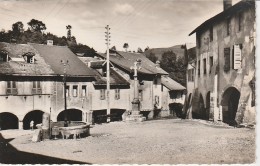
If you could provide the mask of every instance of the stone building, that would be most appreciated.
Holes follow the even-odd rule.
[[[95,74],[96,81],[92,84],[94,85],[90,88],[92,104],[91,105],[92,115],[94,122],[98,122],[99,121],[98,116],[103,115],[107,115],[107,89],[106,85],[107,81],[106,72],[106,68],[107,62],[97,57],[79,57],[80,60],[84,62],[87,66],[87,67],[92,69]],[[110,65],[110,114],[114,116],[110,119],[110,121],[119,120],[123,120],[122,115],[128,110],[130,110],[129,105],[130,101],[129,97],[130,91],[130,83],[122,76],[118,73],[112,65]],[[101,121],[103,122],[107,120],[104,117]]]
[[[33,119],[34,125],[41,123],[43,112],[50,113],[52,121],[64,120],[64,95],[67,97],[68,120],[83,121],[87,121],[87,115],[90,111],[91,105],[91,97],[89,91],[93,86],[92,81],[95,81],[95,73],[90,69],[86,67],[84,63],[77,58],[67,47],[35,44],[20,44],[0,43],[0,94],[0,103],[1,107],[0,112],[0,124],[1,129],[12,129],[16,128],[25,129],[29,129],[29,124]],[[63,82],[64,74],[64,68],[67,76],[66,94],[64,92],[64,86]],[[64,66],[61,62],[62,61],[66,63],[68,60],[68,65]]]
[[[189,34],[190,35],[196,33],[196,59],[188,64],[188,77],[187,90],[186,111],[191,113],[193,118],[197,118],[209,120],[220,121],[233,125],[244,123],[255,123],[255,91],[254,87],[255,77],[255,39],[256,35],[255,8],[255,2],[250,0],[244,0],[239,2],[232,6],[232,2],[229,0],[223,0],[224,11],[209,19],[204,22]]]
[[[162,104],[160,116],[162,117],[166,117],[172,115],[176,116],[181,117],[181,113],[185,99],[185,96],[186,88],[177,82],[172,79],[168,76],[162,76],[161,79],[162,84],[161,86],[162,100]]]
[[[132,108],[132,102],[134,98],[134,80],[133,75],[134,73],[133,68],[134,64],[138,59],[140,62],[140,68],[138,68],[138,94],[140,102],[140,108],[141,114],[147,118],[151,119],[160,115],[162,104],[161,79],[162,75],[167,75],[169,74],[162,69],[157,65],[153,63],[142,54],[110,50],[110,60],[114,67],[114,70],[126,79],[130,84],[130,88],[128,104],[128,111],[131,112]],[[106,58],[106,54],[98,54],[99,57],[104,59]]]

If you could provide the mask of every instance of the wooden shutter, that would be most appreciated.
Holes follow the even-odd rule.
[[[242,61],[241,54],[241,50],[240,45],[234,45],[234,49],[233,60],[233,69],[240,69],[241,67],[241,59]]]
[[[226,72],[230,70],[230,48],[224,48],[224,58],[225,62],[224,67],[224,71]]]

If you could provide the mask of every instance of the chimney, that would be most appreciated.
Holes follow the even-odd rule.
[[[232,0],[223,0],[223,10],[225,10],[232,6]]]
[[[157,60],[155,66],[156,68],[160,68],[160,62],[161,61]]]
[[[52,46],[53,46],[53,40],[47,40],[47,45]]]

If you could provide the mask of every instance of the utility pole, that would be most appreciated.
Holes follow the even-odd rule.
[[[68,118],[67,107],[67,103],[66,88],[66,76],[67,78],[66,68],[69,62],[68,60],[66,61],[61,60],[61,64],[63,64],[64,70],[63,82],[64,86],[64,127],[68,127]]]
[[[107,63],[106,63],[107,65],[106,77],[107,83],[107,115],[110,115],[110,67],[109,52],[110,38],[111,38],[110,34],[109,30],[110,31],[109,25],[108,24],[105,28],[106,30],[105,34],[106,34],[105,36],[106,38],[107,52],[106,51],[107,55],[107,59],[106,57]],[[107,117],[107,122],[110,122],[110,117]]]

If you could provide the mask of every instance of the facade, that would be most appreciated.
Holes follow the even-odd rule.
[[[79,57],[79,59],[95,72],[95,76],[96,80],[91,87],[90,91],[92,96],[91,98],[92,102],[91,107],[93,119],[94,123],[98,121],[98,116],[101,115],[106,115],[107,113],[107,103],[106,70],[106,61],[103,60],[97,57],[93,58],[94,57]],[[116,114],[116,117],[117,116],[115,120],[122,120],[122,115],[127,111],[125,110],[130,110],[129,105],[130,101],[129,97],[130,93],[130,83],[122,76],[117,72],[115,68],[111,65],[110,72],[110,114]],[[112,120],[114,119],[109,119]]]
[[[138,94],[140,102],[140,108],[141,114],[147,118],[147,119],[151,119],[155,117],[160,115],[161,110],[162,106],[161,80],[161,75],[168,75],[168,73],[161,69],[158,65],[153,63],[142,54],[110,50],[110,60],[114,67],[115,71],[125,78],[130,84],[130,88],[128,104],[128,112],[131,112],[132,108],[132,102],[134,98],[134,80],[133,76],[134,74],[133,67],[135,63],[138,59],[141,63],[138,69]],[[99,58],[105,59],[107,54],[98,54]]]
[[[162,76],[161,79],[162,83],[161,88],[162,96],[162,100],[161,117],[165,117],[174,115],[175,116],[181,117],[182,108],[185,100],[185,94],[186,88],[180,84],[169,77],[167,76]]]
[[[1,60],[0,65],[0,103],[1,107],[0,114],[0,124],[1,129],[29,129],[29,123],[34,120],[34,126],[37,124],[42,122],[42,117],[43,113],[50,113],[51,121],[64,120],[64,98],[67,97],[68,120],[87,121],[87,116],[90,111],[91,105],[89,90],[93,85],[92,83],[95,79],[95,73],[90,69],[86,68],[84,63],[79,60],[67,47],[35,44],[18,44],[0,43]],[[66,76],[66,94],[64,94],[64,88],[63,79],[65,74]],[[68,62],[68,66],[64,66],[67,64],[60,61]]]
[[[186,111],[191,113],[193,118],[197,118],[218,121],[222,121],[231,125],[235,125],[243,123],[255,123],[255,93],[254,89],[255,71],[255,33],[256,29],[255,16],[255,2],[246,0],[231,6],[231,1],[224,0],[224,11],[209,19],[203,23],[194,30],[190,34],[196,33],[196,57],[195,61],[191,61],[188,66],[188,79],[187,88]]]

